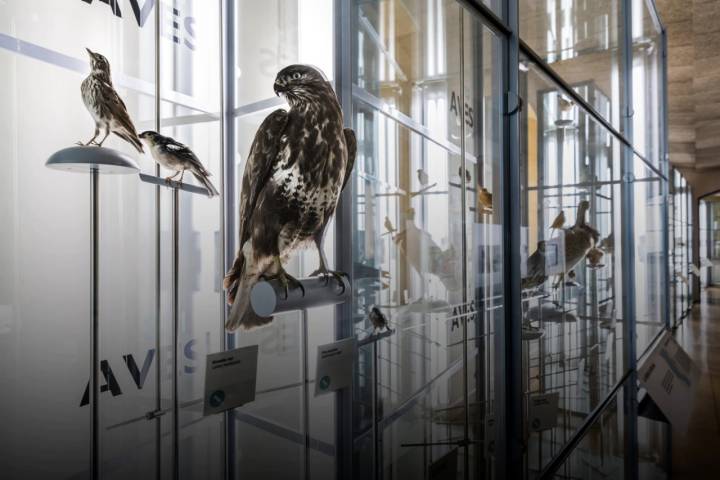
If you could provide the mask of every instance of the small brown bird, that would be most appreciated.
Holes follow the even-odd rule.
[[[387,231],[387,232],[381,235],[391,235],[397,231],[396,229],[393,225],[391,221],[387,215],[384,222],[384,226]]]
[[[470,183],[472,180],[471,174],[470,174],[469,170],[465,169],[465,179],[467,183]],[[458,170],[458,175],[461,179],[463,177],[462,172],[463,172],[463,168],[462,165],[461,165]]]
[[[552,230],[562,229],[566,221],[566,217],[564,211],[561,211],[556,217],[549,228]]]
[[[422,186],[426,186],[429,182],[429,175],[422,168],[417,170],[417,174],[418,178],[419,181]]]
[[[560,110],[565,113],[571,111],[575,104],[573,100],[563,97],[565,96],[560,95],[558,98]]]
[[[493,198],[491,193],[483,186],[477,193],[477,197],[479,205],[478,206],[481,213],[486,213],[491,214],[493,211]]]
[[[81,91],[83,102],[95,121],[96,125],[93,137],[86,143],[78,142],[81,146],[94,145],[101,146],[112,132],[135,147],[139,153],[143,153],[143,148],[123,100],[119,96],[112,83],[109,62],[104,56],[86,49],[89,55],[92,70],[88,77],[82,82]],[[95,141],[101,129],[105,129],[105,135],[99,143]]]

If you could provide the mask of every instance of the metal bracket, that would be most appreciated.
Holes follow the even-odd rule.
[[[142,173],[140,173],[139,176],[141,181],[152,184],[163,186],[169,188],[177,189],[197,194],[201,194],[207,196],[207,191],[205,188],[180,182]]]
[[[156,410],[148,412],[147,412],[144,417],[148,420],[152,420],[160,417],[166,414],[168,412],[165,410]]]
[[[322,276],[300,279],[298,280],[304,289],[304,295],[301,288],[293,288],[288,291],[286,296],[285,289],[277,279],[266,281],[261,281],[254,285],[250,294],[250,303],[256,314],[262,317],[267,317],[279,313],[327,305],[334,305],[343,303],[351,297],[351,285],[347,275],[342,274],[342,281],[332,276]]]
[[[395,333],[395,329],[388,329],[383,332],[374,333],[362,339],[357,342],[357,346],[360,347],[371,344],[375,343],[382,339],[390,336]]]

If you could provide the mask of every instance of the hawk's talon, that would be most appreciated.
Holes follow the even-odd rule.
[[[288,274],[283,268],[277,275],[267,276],[263,274],[259,277],[266,281],[269,281],[277,279],[282,286],[285,292],[285,301],[289,298],[290,285],[294,288],[299,288],[302,293],[303,298],[306,293],[305,289],[301,282],[294,277]]]
[[[320,267],[312,273],[311,272],[310,277],[320,276],[324,276],[325,284],[327,285],[331,276],[335,278],[339,283],[342,286],[343,290],[341,294],[344,294],[345,290],[345,283],[343,279],[343,273],[335,271],[329,270],[323,267]]]

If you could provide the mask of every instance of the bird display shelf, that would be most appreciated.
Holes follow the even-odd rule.
[[[338,278],[321,276],[298,279],[303,288],[290,288],[287,292],[279,280],[275,279],[259,282],[253,286],[250,296],[251,305],[255,313],[262,317],[268,317],[280,313],[309,308],[343,303],[351,297],[351,285],[347,275],[343,274]]]
[[[73,146],[58,151],[49,157],[46,163],[48,168],[73,172],[85,173],[96,171],[101,174],[131,174],[140,171],[138,164],[132,158],[125,154],[116,150],[110,148],[93,146]]]
[[[139,176],[141,181],[152,184],[181,190],[200,195],[207,196],[207,190],[203,187],[198,186],[156,176],[140,173]]]

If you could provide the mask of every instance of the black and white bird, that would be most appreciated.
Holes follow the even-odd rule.
[[[151,155],[157,163],[166,168],[176,173],[165,180],[172,180],[180,173],[180,183],[186,170],[190,171],[205,188],[209,197],[218,196],[219,192],[208,178],[212,175],[203,165],[191,149],[185,145],[177,141],[170,137],[162,135],[153,131],[145,131],[140,134],[140,139],[149,147]]]
[[[109,62],[105,57],[86,48],[90,58],[91,71],[87,78],[82,82],[81,91],[83,102],[95,121],[96,126],[93,137],[87,142],[77,142],[81,145],[94,145],[101,146],[112,132],[135,147],[142,154],[143,148],[138,136],[134,125],[123,101],[114,88],[112,83]],[[100,134],[101,129],[104,129],[104,137],[98,143],[96,139]]]
[[[368,314],[368,318],[373,326],[373,332],[378,332],[383,330],[392,331],[389,327],[388,321],[385,315],[378,307],[373,305],[370,310]]]
[[[282,263],[294,250],[313,242],[319,252],[320,266],[312,275],[337,276],[341,274],[329,270],[322,246],[325,229],[336,208],[340,193],[350,178],[356,152],[356,139],[353,131],[343,127],[343,113],[330,83],[318,69],[304,65],[291,65],[278,72],[274,84],[275,94],[284,96],[290,106],[289,110],[277,109],[263,121],[256,134],[244,169],[239,212],[239,250],[233,266],[225,277],[224,284],[231,307],[226,326],[231,331],[241,327],[247,330],[272,322],[272,317],[258,317],[250,306],[250,291],[260,278],[277,279],[287,293],[290,286],[302,288],[301,284],[284,270]]]

